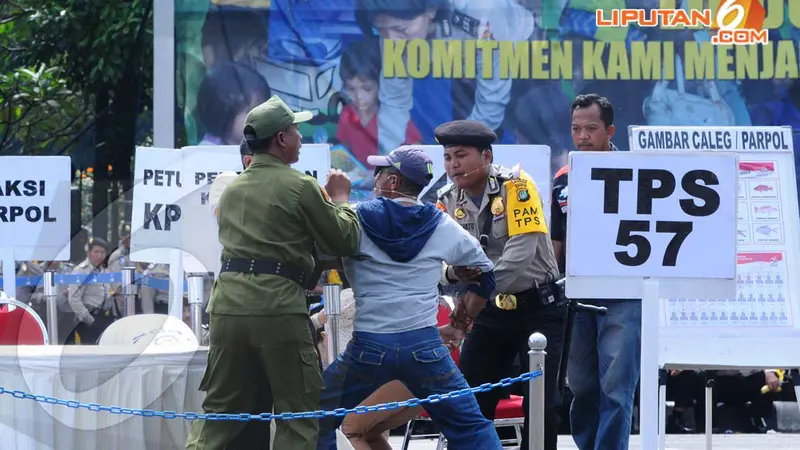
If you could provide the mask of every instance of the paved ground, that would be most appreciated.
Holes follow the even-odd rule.
[[[717,450],[795,450],[800,449],[800,434],[772,434],[770,435],[714,435],[712,449]],[[705,437],[701,435],[667,435],[667,450],[705,450]],[[435,450],[436,446],[434,440],[418,440],[411,443],[408,450]],[[569,436],[561,436],[559,440],[559,450],[576,450],[572,440]],[[394,437],[389,438],[393,449],[398,450],[402,448],[402,437]],[[639,444],[638,436],[633,436],[629,448],[631,450],[642,450]]]

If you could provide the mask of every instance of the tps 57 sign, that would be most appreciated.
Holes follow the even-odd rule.
[[[567,244],[568,252],[567,271],[572,276],[595,276],[714,278],[730,278],[736,260],[736,220],[737,158],[735,154],[705,153],[682,154],[674,153],[649,154],[620,152],[597,153],[580,152],[570,155],[570,212]],[[710,261],[731,261],[721,265]]]

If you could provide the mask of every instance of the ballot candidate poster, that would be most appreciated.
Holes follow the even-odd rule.
[[[65,260],[69,259],[70,221],[71,162],[68,156],[1,156],[0,161],[0,249],[13,249],[13,259],[18,261],[33,260]]]
[[[689,363],[750,365],[786,367],[797,365],[800,360],[783,350],[800,344],[800,286],[791,282],[792,276],[800,271],[800,218],[796,188],[792,131],[790,127],[642,127],[630,128],[632,151],[666,152],[671,151],[709,151],[734,152],[738,154],[737,224],[736,229],[737,251],[737,294],[729,298],[710,298],[674,297],[661,300],[661,333],[666,342],[661,352],[662,361],[669,363]],[[692,340],[702,339],[713,344],[699,347],[687,344]],[[781,338],[784,347],[774,347],[769,343]]]
[[[243,168],[239,146],[221,146],[203,145],[182,148],[182,170],[188,180],[184,194],[180,202],[184,223],[191,224],[182,228],[181,247],[186,253],[183,269],[187,272],[206,272],[213,271],[219,260],[218,230],[216,218],[209,202],[210,185],[219,173],[225,171],[241,172]],[[299,161],[291,166],[295,169],[315,178],[320,184],[324,184],[331,167],[329,146],[325,144],[307,144],[302,146]]]
[[[333,166],[347,171],[354,181],[354,194],[370,195],[372,169],[365,160],[371,154],[384,154],[403,144],[435,145],[434,129],[445,121],[468,118],[482,121],[498,133],[498,144],[536,144],[551,147],[551,172],[565,165],[567,153],[574,149],[570,126],[570,106],[577,94],[597,93],[608,98],[615,108],[613,141],[621,151],[628,150],[628,125],[718,126],[791,125],[795,130],[795,146],[800,132],[800,1],[761,0],[767,12],[763,27],[769,34],[770,45],[713,46],[710,30],[628,26],[597,28],[596,11],[601,8],[608,17],[613,9],[626,7],[625,1],[545,0],[441,0],[380,2],[375,0],[309,1],[287,0],[180,0],[175,2],[177,100],[188,142],[238,145],[243,136],[235,118],[276,93],[294,109],[315,112],[314,120],[299,125],[305,142],[331,144]],[[702,0],[652,0],[639,3],[647,7],[704,9],[709,3]],[[393,28],[383,28],[389,17]]]

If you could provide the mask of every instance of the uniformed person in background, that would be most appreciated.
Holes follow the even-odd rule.
[[[86,260],[75,267],[72,274],[85,276],[82,283],[69,285],[68,298],[68,304],[74,314],[77,324],[73,329],[72,335],[68,342],[87,344],[91,345],[96,343],[102,333],[119,316],[109,283],[91,283],[91,275],[105,273],[109,248],[108,244],[104,240],[97,238],[92,238],[89,242]]]
[[[523,372],[528,372],[528,338],[534,332],[542,332],[547,338],[546,375],[545,450],[556,450],[560,418],[558,404],[557,381],[566,315],[566,309],[558,296],[559,289],[554,285],[559,273],[545,219],[538,187],[524,171],[493,165],[492,146],[497,137],[490,128],[479,122],[465,120],[445,123],[435,130],[436,139],[444,148],[445,168],[451,183],[440,190],[437,206],[451,216],[479,240],[495,266],[497,285],[493,298],[475,320],[472,329],[467,336],[461,355],[460,367],[471,387],[495,382],[506,377],[519,375],[509,373],[516,357]],[[497,390],[475,394],[483,414],[490,420],[494,419],[497,404],[503,394]],[[444,269],[443,284],[468,281],[474,274],[472,269],[449,266]],[[524,388],[525,433],[527,437],[528,419],[528,389]],[[527,440],[523,440],[522,449],[527,449]]]
[[[355,212],[349,207],[350,181],[342,171],[331,172],[324,190],[315,179],[289,167],[300,159],[301,137],[297,124],[313,117],[309,112],[294,113],[280,98],[274,96],[250,112],[245,119],[244,135],[254,156],[251,165],[224,189],[218,207],[219,240],[222,245],[222,265],[208,309],[211,316],[208,366],[200,387],[206,394],[203,406],[206,413],[261,413],[273,410],[277,413],[318,410],[322,380],[318,357],[309,328],[304,293],[314,266],[312,252],[316,245],[325,254],[337,257],[352,256],[359,248],[360,226]],[[186,444],[188,449],[221,450],[227,448],[246,425],[243,421],[195,421]],[[278,421],[274,447],[283,450],[311,450],[316,448],[318,419]],[[260,385],[271,389],[270,401],[260,402],[256,388]]]

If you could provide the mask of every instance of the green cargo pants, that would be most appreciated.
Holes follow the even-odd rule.
[[[322,381],[318,357],[308,325],[308,317],[302,314],[274,316],[237,316],[212,314],[210,320],[210,345],[207,368],[199,389],[207,393],[203,406],[205,413],[270,413],[274,409],[275,413],[314,411],[319,409],[319,397]],[[186,447],[187,450],[233,450],[230,446],[244,429],[247,422],[235,421],[199,421],[193,421]],[[274,448],[282,450],[316,450],[318,419],[277,420]]]

